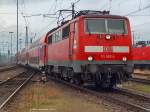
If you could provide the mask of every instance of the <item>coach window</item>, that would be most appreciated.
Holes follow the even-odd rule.
[[[52,35],[48,37],[48,44],[51,44],[52,42]]]
[[[68,27],[63,28],[62,33],[62,39],[68,38],[69,37],[70,29],[70,25],[66,26]]]
[[[58,41],[62,40],[61,30],[59,30],[58,33],[59,36]]]
[[[55,36],[56,38],[55,34],[56,36],[55,32],[52,36],[52,43],[55,43],[56,39]]]
[[[59,32],[56,32],[55,38],[56,42],[59,41]]]
[[[75,38],[77,38],[78,32],[78,23],[76,21],[74,24],[74,28],[75,36],[74,34]]]

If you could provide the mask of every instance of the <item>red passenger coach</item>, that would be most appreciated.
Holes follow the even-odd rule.
[[[29,57],[28,61],[28,65],[32,67],[42,69],[46,64],[46,36],[43,36],[43,37],[39,39],[30,45],[28,51]]]
[[[86,11],[81,11],[75,18],[62,24],[62,25],[50,31],[47,37],[47,58],[46,71],[50,74],[53,72],[57,73],[57,76],[69,81],[78,83],[79,84],[93,83],[97,85],[100,85],[104,87],[111,87],[122,81],[130,76],[133,70],[132,65],[128,60],[131,59],[131,49],[132,45],[131,38],[131,33],[129,20],[125,17],[120,16],[110,15],[107,13],[103,13],[99,11],[94,12]]]
[[[25,47],[22,51],[17,54],[18,56],[18,64],[24,65],[24,66],[28,64],[28,55],[26,54],[28,54]]]
[[[150,69],[150,46],[144,46],[142,47],[142,46],[137,48],[133,48],[132,52],[133,56],[132,54],[133,60],[133,61],[135,68],[145,68]]]

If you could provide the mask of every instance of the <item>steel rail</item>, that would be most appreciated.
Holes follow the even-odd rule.
[[[150,103],[150,96],[147,95],[147,96],[138,92],[132,91],[127,89],[121,88],[114,88],[115,92],[118,92],[125,95],[136,98],[140,100],[142,100],[146,101]]]
[[[148,85],[150,85],[150,80],[137,78],[132,78],[128,80],[130,81],[140,83]]]
[[[19,75],[18,76],[22,75],[26,75],[30,73],[31,74],[27,77],[28,78],[22,77],[26,79],[22,80],[21,79],[21,83],[20,86],[16,88],[13,92],[13,93],[10,94],[7,98],[8,99],[4,99],[6,100],[1,104],[0,105],[0,111],[5,107],[3,106],[7,106],[6,105],[18,92],[28,83],[35,73],[36,72],[31,71],[29,72],[25,72],[24,74],[22,73]],[[6,82],[2,84],[4,84],[8,82],[9,81],[11,81],[11,79]],[[13,78],[12,79],[12,80],[16,78],[19,78],[17,77]],[[22,81],[23,81],[23,82],[22,83]]]
[[[0,72],[4,72],[8,70],[8,71],[11,70],[16,69],[18,67],[16,66],[10,66],[12,67],[8,67],[0,68]]]
[[[58,79],[54,78],[55,77],[50,77],[51,80],[56,81],[60,83],[62,83],[75,89],[79,90],[83,92],[88,93],[95,96],[99,98],[101,98],[108,101],[119,105],[124,107],[124,106],[128,109],[135,111],[142,112],[150,112],[150,109],[148,109],[142,106],[135,104],[125,101],[123,101],[114,97],[112,97],[106,94],[105,95],[103,94],[99,94],[101,93],[94,90],[89,89],[79,86],[78,86],[74,84],[72,84],[68,82]]]
[[[19,77],[17,76],[25,73],[28,71],[25,71],[21,73],[16,75],[16,76],[13,77],[9,79],[2,81],[0,81],[0,85],[1,85],[8,82],[9,81],[16,78],[17,77]]]

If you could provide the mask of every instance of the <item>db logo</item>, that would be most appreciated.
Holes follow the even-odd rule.
[[[103,52],[112,52],[113,51],[111,46],[103,46]]]

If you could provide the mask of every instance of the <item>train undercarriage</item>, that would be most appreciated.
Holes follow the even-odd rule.
[[[135,64],[134,67],[135,69],[146,70],[150,70],[150,64]]]
[[[78,85],[87,86],[91,86],[91,85],[104,88],[111,88],[117,85],[122,83],[122,81],[126,81],[129,77],[130,78],[132,73],[127,70],[128,68],[126,66],[122,65],[88,65],[84,65],[86,66],[81,66],[82,73],[81,71],[80,73],[74,72],[73,68],[69,67],[59,66],[47,66],[45,69],[45,70],[47,74],[66,81],[77,84]],[[131,67],[130,70],[131,72]]]

